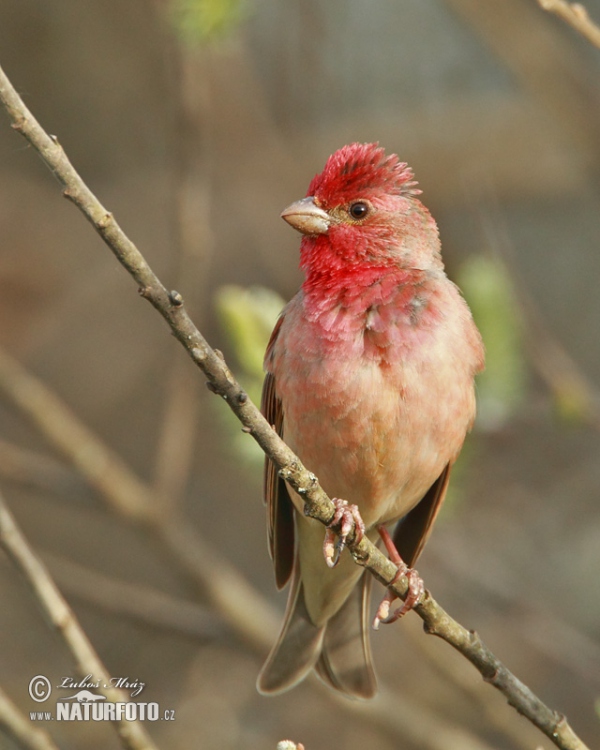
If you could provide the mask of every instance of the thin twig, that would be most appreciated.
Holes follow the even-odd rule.
[[[47,732],[33,725],[30,719],[23,715],[4,691],[0,687],[0,731],[11,737],[18,746],[24,750],[60,750]]]
[[[175,123],[172,140],[173,158],[173,176],[172,234],[177,266],[176,283],[185,296],[187,308],[196,316],[200,314],[209,296],[206,287],[209,277],[209,268],[215,247],[215,239],[211,224],[213,157],[214,134],[211,125],[212,98],[210,88],[203,73],[205,62],[202,51],[181,44],[179,40],[171,38],[173,57],[176,67],[173,76]],[[197,376],[182,358],[173,363],[166,387],[164,416],[157,449],[154,486],[161,501],[159,512],[165,520],[181,499],[185,490],[193,460],[193,450],[197,431],[199,406]],[[196,208],[200,205],[204,207],[200,213]]]
[[[137,248],[121,229],[111,213],[107,211],[79,176],[56,139],[49,136],[31,114],[2,70],[0,68],[0,97],[13,122],[13,127],[25,137],[37,151],[64,188],[63,192],[85,215],[138,285],[141,295],[151,303],[167,322],[173,333],[208,379],[212,390],[226,401],[243,425],[277,467],[280,475],[305,499],[305,513],[328,525],[334,517],[334,505],[319,485],[315,476],[306,470],[299,459],[277,435],[237,382],[224,361],[209,345],[188,316],[180,296],[167,291]],[[475,632],[469,631],[454,620],[435,601],[429,592],[425,592],[423,599],[414,609],[424,622],[426,631],[442,638],[465,656],[480,672],[484,678],[502,692],[516,709],[531,721],[559,747],[565,750],[584,750],[585,746],[572,729],[564,716],[550,709],[494,656]],[[393,584],[397,568],[366,538],[357,543],[353,536],[348,546],[357,562],[368,569],[377,579],[404,599],[408,591],[406,577]]]
[[[548,663],[558,663],[573,674],[566,680],[579,678],[597,690],[600,685],[600,644],[567,621],[552,608],[541,606],[532,602],[516,603],[510,585],[491,578],[482,579],[478,571],[469,561],[447,554],[438,545],[429,553],[437,565],[444,565],[448,577],[455,581],[460,581],[460,595],[472,602],[492,598],[496,610],[501,611],[515,638],[523,642],[532,653],[537,652]]]
[[[445,4],[471,26],[472,30],[492,51],[501,63],[514,73],[517,81],[530,95],[533,101],[539,103],[582,153],[591,175],[598,166],[599,153],[597,147],[600,136],[599,97],[597,85],[590,78],[585,63],[572,47],[565,35],[540,13],[538,8],[529,0],[505,0],[493,3],[484,3],[479,0],[444,0]]]
[[[154,513],[165,521],[178,510],[186,489],[194,459],[194,450],[199,420],[199,408],[198,385],[196,374],[182,358],[172,364],[164,389],[164,397],[165,405],[156,452],[153,488],[153,496],[159,501],[159,505],[154,509]]]
[[[514,715],[508,705],[497,700],[489,700],[497,696],[482,691],[468,663],[455,657],[451,652],[445,650],[446,657],[440,653],[436,643],[429,639],[424,639],[416,623],[407,622],[404,631],[411,645],[422,658],[428,662],[438,675],[450,683],[454,692],[460,692],[480,708],[479,713],[485,722],[497,732],[504,734],[509,741],[523,750],[531,750],[535,745],[535,728],[529,723],[514,721]]]
[[[202,640],[218,638],[224,631],[222,621],[216,614],[199,604],[166,594],[155,588],[114,578],[68,559],[43,551],[42,556],[54,579],[66,596],[72,597],[118,616]]]
[[[52,626],[62,639],[74,658],[77,670],[81,676],[92,674],[101,683],[97,691],[113,703],[124,703],[130,700],[130,696],[122,690],[111,686],[111,678],[95,651],[74,614],[57,588],[45,567],[30,548],[0,494],[0,544],[14,565],[24,577]],[[114,722],[123,747],[129,750],[157,750],[156,746],[139,721],[129,721],[123,718]]]
[[[403,742],[424,750],[492,750],[492,746],[472,733],[454,725],[440,716],[440,711],[425,707],[422,702],[415,701],[410,695],[403,694],[399,695],[383,689],[374,702],[355,702],[351,704],[354,717],[359,716],[363,719],[368,719],[378,727],[402,737]],[[335,699],[339,706],[344,702],[348,705],[348,699],[336,692]]]
[[[83,483],[77,473],[57,460],[48,456],[0,438],[0,477],[13,482],[47,491],[60,495],[70,494],[74,489],[81,490]]]
[[[265,639],[271,640],[276,636],[278,617],[276,611],[263,599],[257,599],[253,588],[219,552],[214,546],[200,536],[189,523],[175,512],[171,512],[167,518],[163,518],[161,500],[152,488],[141,480],[110,447],[103,443],[71,410],[56,394],[0,347],[0,387],[37,426],[44,435],[59,448],[92,486],[97,488],[111,510],[127,520],[143,525],[162,543],[170,555],[201,589],[212,605],[236,631],[241,640],[260,650],[265,650]],[[248,617],[244,614],[252,604],[253,617]]]
[[[556,15],[566,22],[595,46],[600,49],[600,27],[590,19],[587,9],[581,3],[571,3],[564,0],[538,0],[539,5],[545,10]]]
[[[469,188],[484,238],[495,259],[502,267],[507,275],[514,290],[513,303],[518,311],[531,364],[539,376],[549,389],[559,407],[567,408],[581,421],[600,431],[600,393],[579,365],[545,323],[542,315],[530,291],[522,281],[519,273],[514,243],[511,237],[494,187],[482,176],[477,180],[477,193]]]
[[[45,434],[52,438],[53,443],[69,456],[73,463],[89,481],[93,485],[116,505],[120,514],[132,518],[139,518],[147,513],[146,488],[134,478],[123,460],[96,437],[65,405],[59,398],[38,379],[33,376],[4,350],[0,349],[0,379],[16,404],[36,421]]]

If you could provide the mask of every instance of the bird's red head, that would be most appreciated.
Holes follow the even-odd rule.
[[[383,194],[398,196],[414,196],[422,192],[417,189],[412,170],[394,154],[387,156],[384,150],[376,143],[352,143],[341,148],[329,157],[322,172],[314,177],[306,194],[315,198],[317,204],[327,209],[346,204],[357,198],[371,199]]]
[[[437,227],[428,211],[416,197],[421,191],[417,189],[411,169],[394,154],[388,156],[376,143],[363,144],[353,143],[340,149],[330,156],[322,172],[312,179],[306,198],[293,203],[284,210],[282,217],[305,236],[301,245],[301,265],[307,275],[307,285],[322,283],[317,280],[335,275],[339,280],[349,273],[361,273],[366,282],[377,270],[386,267],[422,269],[441,265]]]

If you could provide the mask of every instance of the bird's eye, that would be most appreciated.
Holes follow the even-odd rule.
[[[353,219],[357,220],[361,220],[365,218],[368,214],[370,209],[369,204],[364,201],[358,201],[351,204],[348,208],[348,212]]]

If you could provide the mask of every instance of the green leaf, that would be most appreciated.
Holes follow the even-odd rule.
[[[277,293],[269,289],[257,286],[246,288],[228,284],[218,289],[215,298],[216,310],[221,324],[235,350],[236,357],[246,375],[262,381],[264,353],[272,331],[285,302]]]
[[[527,375],[523,347],[522,326],[511,281],[503,265],[494,259],[484,255],[475,255],[465,262],[460,270],[458,282],[470,306],[486,346],[486,369],[478,378],[477,386],[478,398],[478,423],[486,429],[496,429],[507,421],[523,401],[527,390]]]
[[[246,15],[246,2],[242,0],[173,0],[171,14],[174,26],[182,38],[193,45],[225,37],[239,25]]]
[[[228,284],[218,289],[215,298],[215,307],[219,321],[233,349],[241,370],[239,378],[254,403],[259,404],[264,374],[263,367],[264,354],[272,331],[285,302],[277,293],[269,289],[257,286],[248,288]],[[219,413],[227,417],[226,428],[240,458],[257,467],[262,466],[265,456],[256,443],[240,432],[238,420],[229,417],[228,411],[219,409]]]

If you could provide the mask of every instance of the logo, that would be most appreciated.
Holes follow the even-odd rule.
[[[96,679],[90,674],[82,679],[63,677],[54,688],[72,693],[57,698],[55,712],[43,710],[30,712],[30,720],[35,721],[145,721],[171,721],[175,719],[175,709],[161,709],[157,702],[132,701],[114,702],[109,701],[106,696],[96,692],[101,688],[105,689],[116,688],[129,692],[131,699],[139,696],[146,686],[144,682],[123,677],[112,678],[108,684]],[[47,702],[53,691],[53,685],[45,675],[37,675],[30,680],[28,691],[31,698],[38,703]]]
[[[106,700],[106,697],[102,695],[98,695],[93,693],[88,690],[82,690],[72,696],[62,698],[62,701],[71,701],[75,700],[81,703],[86,703],[99,701]]]
[[[52,687],[48,678],[42,675],[37,675],[30,680],[28,691],[31,698],[35,701],[40,703],[45,701],[49,698],[52,691]]]

